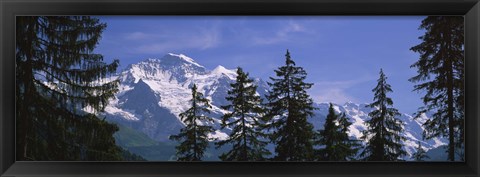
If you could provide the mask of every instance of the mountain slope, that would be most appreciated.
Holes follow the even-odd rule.
[[[159,143],[151,139],[146,135],[136,130],[127,127],[122,125],[119,125],[119,131],[117,131],[114,135],[117,144],[122,147],[126,148],[144,146],[153,146],[158,144]]]

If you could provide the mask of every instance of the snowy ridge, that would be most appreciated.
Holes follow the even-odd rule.
[[[235,80],[237,76],[236,70],[231,70],[227,69],[224,67],[220,65],[218,65],[215,69],[211,71],[212,76],[213,75],[218,75],[216,76],[220,75],[220,76],[224,75],[228,77],[232,80]]]
[[[169,55],[173,57],[178,57],[178,58],[183,60],[187,62],[195,65],[199,67],[204,67],[194,61],[193,59],[183,54],[179,54],[169,53],[166,55]]]

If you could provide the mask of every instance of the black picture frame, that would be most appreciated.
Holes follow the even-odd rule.
[[[479,92],[480,26],[480,5],[479,0],[202,0],[83,0],[0,0],[1,21],[0,26],[1,55],[0,64],[0,174],[4,176],[166,176],[171,177],[182,176],[329,176],[453,176],[479,176],[480,172],[479,160],[480,150],[479,144],[480,134],[479,112],[480,102]],[[466,87],[466,162],[424,162],[420,163],[410,162],[303,162],[171,162],[15,162],[15,19],[16,15],[465,15]]]

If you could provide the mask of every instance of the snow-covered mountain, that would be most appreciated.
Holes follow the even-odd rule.
[[[225,99],[231,83],[235,81],[237,75],[235,70],[227,69],[222,66],[217,66],[214,70],[209,70],[197,63],[192,59],[182,54],[174,54],[170,53],[159,59],[148,59],[138,63],[129,66],[117,76],[121,82],[118,93],[105,110],[109,119],[141,131],[146,134],[154,140],[163,141],[167,140],[169,135],[178,133],[179,129],[184,126],[178,115],[189,108],[189,101],[191,98],[191,87],[196,84],[199,92],[201,92],[209,99],[212,106],[211,116],[217,118],[212,126],[217,129],[220,129],[221,120],[218,118],[226,112],[219,107],[228,103]],[[259,79],[254,79],[258,87],[258,93],[263,96],[267,90],[267,83]],[[210,136],[221,140],[227,137],[226,131],[218,131]]]
[[[159,141],[167,141],[169,135],[178,133],[184,125],[178,115],[189,108],[189,101],[191,97],[191,85],[196,84],[199,92],[203,93],[210,101],[212,105],[211,115],[215,121],[212,125],[217,131],[209,136],[221,139],[228,137],[229,129],[220,130],[220,117],[226,111],[219,107],[228,103],[225,99],[230,83],[234,82],[237,75],[235,69],[227,69],[222,66],[218,66],[211,71],[185,55],[170,53],[158,59],[148,59],[129,66],[116,77],[121,81],[118,93],[105,110],[108,120],[124,125],[141,132],[153,139]],[[336,112],[345,112],[353,123],[348,132],[353,137],[360,138],[365,127],[364,122],[369,119],[368,114],[372,108],[366,108],[364,104],[357,104],[349,102],[342,105],[335,105]],[[421,124],[426,118],[415,120],[409,114],[402,114],[401,118],[405,123],[405,135],[408,139],[405,143],[408,154],[412,154],[415,150],[418,140],[422,140],[422,129]],[[328,103],[315,103],[315,107],[319,108],[310,120],[317,130],[323,127],[328,109]],[[263,97],[267,93],[268,85],[262,79],[254,78],[257,89],[257,93]],[[435,139],[424,142],[423,146],[426,150],[443,145],[447,142],[443,139]]]

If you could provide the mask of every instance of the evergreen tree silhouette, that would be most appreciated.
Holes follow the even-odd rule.
[[[319,140],[316,144],[326,146],[318,151],[317,159],[323,161],[345,161],[354,159],[358,151],[359,144],[357,140],[353,140],[349,139],[348,132],[348,128],[352,123],[348,121],[348,119],[344,113],[340,114],[341,115],[336,114],[332,103],[330,103],[329,110],[324,127],[324,129],[319,131]]]
[[[431,139],[435,137],[448,137],[449,141],[448,146],[448,160],[455,161],[455,156],[456,148],[463,148],[464,144],[464,17],[458,16],[429,16],[423,20],[420,29],[425,29],[426,33],[422,36],[418,38],[423,42],[411,48],[411,50],[420,54],[419,60],[410,66],[417,69],[417,75],[408,80],[419,84],[414,86],[414,91],[426,91],[426,94],[422,97],[425,106],[420,108],[416,114],[416,117],[420,117],[424,113],[432,110],[434,113],[431,118],[423,124],[424,130],[424,135],[426,139]]]
[[[351,139],[348,135],[348,129],[353,123],[349,121],[349,118],[344,114],[346,113],[341,113],[343,114],[340,114],[339,122],[339,126],[341,135],[341,138],[339,146],[340,149],[339,152],[340,161],[344,161],[348,160],[349,161],[356,160],[357,153],[358,153],[362,145],[360,140]]]
[[[237,70],[236,82],[231,84],[230,85],[232,89],[228,91],[228,95],[225,100],[232,102],[230,105],[222,106],[222,109],[231,110],[231,112],[227,113],[222,116],[222,129],[229,126],[232,130],[228,139],[216,143],[218,148],[227,144],[233,144],[233,148],[229,151],[220,155],[220,159],[224,161],[260,161],[265,159],[264,155],[269,155],[270,153],[265,147],[267,143],[261,140],[267,136],[262,131],[262,122],[260,119],[264,112],[263,108],[261,107],[262,101],[259,95],[256,94],[257,86],[253,84],[253,80],[248,78],[248,73],[243,72],[242,68],[238,67]]]
[[[314,159],[313,146],[314,136],[313,125],[306,120],[313,115],[313,102],[306,90],[311,88],[313,84],[304,82],[307,75],[306,71],[301,67],[297,67],[291,58],[288,49],[286,55],[285,65],[280,67],[275,71],[277,78],[270,77],[272,82],[267,82],[271,89],[267,95],[268,102],[266,106],[268,110],[265,119],[268,123],[267,130],[271,131],[270,140],[276,145],[275,149],[276,155],[273,160],[282,161],[309,161]]]
[[[372,90],[374,93],[374,102],[366,106],[375,109],[368,115],[372,118],[366,121],[367,130],[363,131],[363,135],[361,138],[368,141],[366,147],[360,155],[366,160],[371,161],[398,161],[400,157],[401,157],[407,154],[402,148],[402,143],[401,141],[406,139],[401,134],[403,131],[403,122],[395,117],[400,115],[397,109],[392,107],[393,103],[391,98],[387,97],[387,93],[392,91],[391,86],[386,81],[387,78],[381,68],[377,86]]]
[[[118,80],[109,81],[105,78],[115,72],[119,64],[118,59],[109,64],[103,63],[103,56],[92,52],[96,46],[107,24],[100,23],[98,19],[86,16],[22,16],[16,18],[16,113],[17,117],[16,152],[17,160],[59,160],[121,160],[121,149],[115,145],[115,141],[112,135],[118,130],[117,126],[109,123],[94,114],[102,111],[117,91]],[[93,114],[86,112],[84,108],[92,110]]]
[[[179,135],[173,135],[169,137],[171,140],[182,141],[176,148],[176,154],[179,161],[200,161],[203,157],[205,151],[208,146],[210,138],[208,138],[208,134],[214,131],[214,129],[206,124],[213,123],[213,119],[210,117],[204,115],[211,112],[209,110],[211,106],[208,101],[208,99],[204,98],[203,94],[197,91],[197,86],[194,84],[192,88],[192,94],[191,107],[187,110],[179,115],[181,119],[186,125],[186,127],[181,129]],[[203,121],[203,125],[198,123]]]

